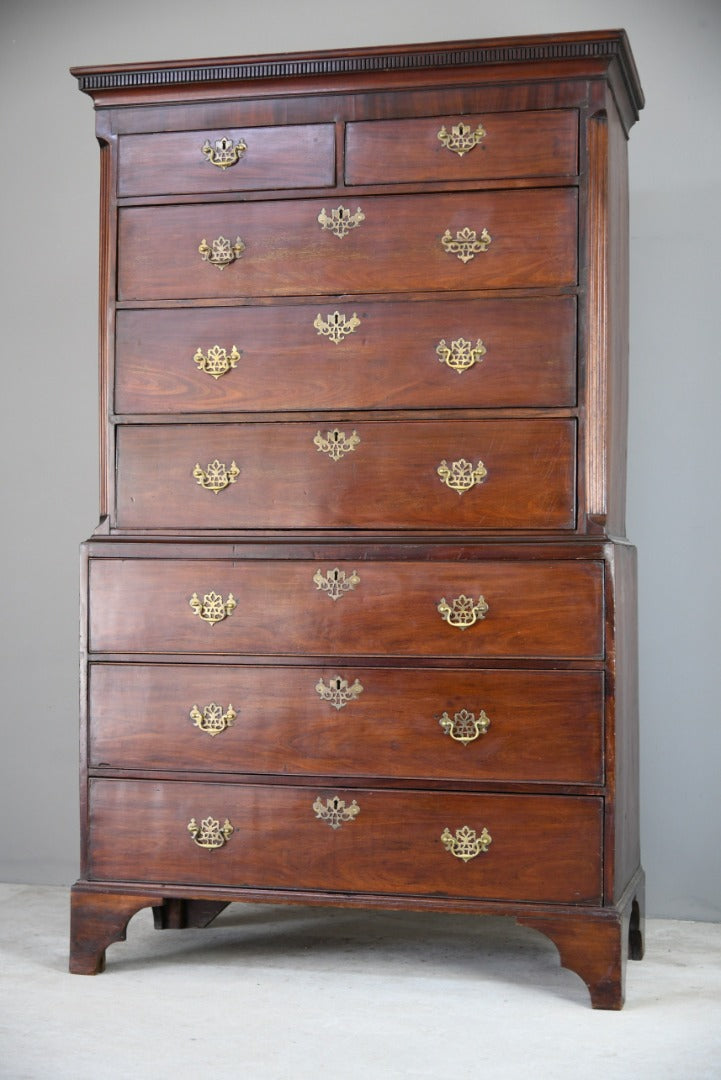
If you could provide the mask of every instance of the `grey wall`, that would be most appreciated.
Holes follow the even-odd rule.
[[[721,730],[716,672],[719,647],[719,412],[721,405],[719,246],[721,227],[721,143],[719,139],[721,10],[718,0],[507,0],[502,4],[473,0],[420,4],[415,0],[265,0],[260,4],[212,0],[5,0],[0,17],[2,212],[0,271],[2,275],[2,527],[0,764],[0,881],[70,883],[77,874],[76,721],[77,545],[97,524],[96,343],[97,158],[91,104],[67,73],[68,66],[591,29],[626,26],[649,103],[631,137],[632,345],[628,533],[640,550],[642,829],[650,914],[715,920],[721,916],[721,874],[719,861]]]

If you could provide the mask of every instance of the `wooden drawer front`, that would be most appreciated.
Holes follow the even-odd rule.
[[[524,562],[493,560],[462,564],[446,562],[370,562],[348,563],[296,560],[236,560],[92,559],[90,567],[90,648],[95,652],[353,656],[358,655],[599,658],[603,653],[603,565],[597,562],[551,560]],[[437,608],[443,598],[450,607],[461,596],[469,597],[480,614],[479,596],[489,605],[485,616],[463,630],[446,622]],[[209,624],[189,606],[194,593],[201,602],[213,592],[226,600],[231,592],[237,605],[224,620]],[[331,596],[343,574],[346,590],[334,600]]]
[[[339,204],[336,198],[268,202],[136,207],[119,210],[119,267],[118,292],[120,300],[367,293],[572,285],[576,282],[576,193],[572,188],[386,197],[365,197],[346,207],[354,214],[359,206],[366,219],[341,239],[320,225],[317,218],[325,207],[327,217]],[[453,237],[466,228],[491,235],[490,247],[465,263],[445,251],[440,240],[448,229]],[[205,238],[208,245],[221,236],[233,243],[239,236],[246,247],[241,257],[222,271],[202,259],[197,249]]]
[[[602,799],[588,797],[477,795],[326,788],[100,780],[90,782],[90,879],[219,885],[232,887],[310,889],[408,895],[435,895],[561,902],[598,902],[601,891]],[[465,862],[446,850],[441,838],[447,829],[451,838],[466,826],[480,837],[484,827],[492,839],[488,850]],[[191,821],[199,828],[209,818],[234,829],[224,846],[208,851],[196,845],[187,827]],[[359,813],[336,828],[317,816],[313,805],[320,799],[320,807],[337,797],[349,808],[355,802]]]
[[[437,117],[349,123],[346,129],[346,184],[363,184],[574,175],[578,167],[578,124],[576,112],[568,110]],[[463,151],[463,136],[471,140],[480,127],[485,132],[471,148],[460,154],[439,139],[439,133],[445,128],[444,138]],[[468,128],[468,133],[458,130],[460,124]]]
[[[351,303],[159,310],[121,310],[117,313],[115,407],[120,414],[342,409],[556,406],[575,405],[576,306],[573,296],[540,299],[439,301],[408,303],[360,301]],[[221,353],[214,362],[211,350],[225,350],[225,366]],[[235,347],[240,359],[229,359]],[[449,350],[447,361],[438,348]]]
[[[569,529],[575,526],[575,421],[546,420],[345,422],[337,427],[327,423],[126,426],[118,429],[117,525],[121,528],[380,528]],[[466,481],[451,474],[446,485],[438,472],[445,460],[447,470],[460,461],[471,467],[479,481],[460,495],[457,486]],[[209,488],[212,462],[225,465],[227,486],[218,492]],[[239,474],[230,482],[232,464]]]
[[[603,690],[600,671],[464,671],[367,668],[357,665],[303,667],[93,664],[90,669],[90,765],[129,769],[371,777],[527,781],[585,784],[602,783]]]
[[[118,160],[118,196],[206,193],[261,189],[282,189],[327,186],[335,183],[335,130],[332,124],[148,134],[124,135],[119,137]],[[236,163],[225,167],[213,164],[209,157],[217,155],[216,142],[224,138],[229,139],[233,147],[245,145]],[[202,151],[206,144],[210,144],[211,156]]]

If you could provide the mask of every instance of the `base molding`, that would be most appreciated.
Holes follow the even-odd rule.
[[[594,1008],[618,1010],[623,1006],[626,960],[643,958],[644,913],[644,873],[639,868],[617,904],[602,907],[474,901],[452,898],[361,895],[260,890],[200,889],[183,886],[142,887],[123,883],[76,882],[71,895],[71,944],[69,972],[76,974],[96,975],[104,970],[106,950],[111,944],[125,940],[128,921],[143,908],[152,907],[156,929],[206,928],[230,902],[288,904],[393,910],[438,911],[449,913],[506,916],[547,936],[557,946],[562,966],[577,973],[587,985]]]

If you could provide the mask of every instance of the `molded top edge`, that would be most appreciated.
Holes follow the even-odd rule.
[[[644,96],[625,30],[608,30],[554,35],[543,35],[394,46],[219,58],[139,63],[93,67],[73,67],[71,72],[78,80],[80,90],[89,93],[204,84],[236,82],[243,83],[267,79],[344,76],[357,74],[512,64],[569,61],[618,61],[633,110],[637,114],[644,105]]]

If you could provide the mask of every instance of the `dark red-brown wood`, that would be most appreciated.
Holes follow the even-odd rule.
[[[129,426],[118,431],[118,483],[116,523],[120,528],[215,529],[411,529],[572,529],[575,524],[575,422],[546,419],[535,421],[423,421],[261,424]],[[468,491],[459,492],[443,482],[437,471],[445,462],[448,469],[458,461],[485,469],[486,475]],[[206,474],[214,460],[239,469],[239,475],[221,491],[208,491],[193,474],[197,464]],[[349,449],[337,460],[315,443],[316,437],[332,445],[335,431]],[[360,440],[351,447],[347,439]]]
[[[94,653],[157,653],[346,655],[486,657],[602,658],[603,566],[596,562],[578,561],[451,563],[332,563],[300,561],[216,561],[95,559],[90,566],[89,645]],[[462,595],[489,604],[486,616],[465,630],[448,624],[437,610],[443,598],[450,604]],[[201,600],[212,592],[235,598],[237,606],[227,618],[210,626],[189,607],[193,593]],[[319,570],[323,577],[336,569],[361,578],[358,584],[335,601],[313,579]]]
[[[332,124],[264,128],[256,127],[125,136],[120,139],[118,153],[118,196],[233,192],[245,190],[325,187],[333,184],[335,179],[335,130]],[[234,145],[245,144],[236,163],[225,168],[212,164],[202,150],[207,141],[213,146],[221,138],[230,139]]]
[[[87,892],[76,887],[71,895],[71,917],[70,972],[76,974],[94,975],[103,971],[105,966],[105,949],[112,943],[125,940],[127,924],[134,914],[143,908],[154,905],[158,900],[152,895],[129,895]]]
[[[179,61],[161,61],[73,68],[81,90],[91,94],[97,106],[161,102],[184,103],[201,100],[216,102],[241,95],[287,95],[291,102],[298,93],[347,89],[356,92],[469,83],[477,88],[497,84],[512,90],[514,78],[524,87],[542,81],[554,88],[562,79],[607,81],[613,88],[619,110],[628,129],[637,118],[645,100],[625,30],[598,30],[556,34],[351,49]]]
[[[335,198],[123,208],[119,213],[118,300],[338,294],[342,293],[436,291],[576,285],[577,192],[570,187],[544,190],[407,196],[348,196],[346,205]],[[490,246],[465,263],[445,251],[440,239],[448,229],[452,237],[465,228],[492,236]],[[222,270],[203,260],[197,249],[204,239],[208,245],[222,236],[234,243],[238,236],[246,247],[242,257]],[[327,216],[341,204],[354,215],[359,208],[366,218],[343,238],[322,227],[317,218],[324,209]]]
[[[349,123],[346,128],[346,158],[345,177],[347,185],[402,182],[575,175],[578,165],[578,117],[571,110],[483,115],[478,114],[369,122]],[[443,127],[449,135],[460,123],[475,133],[480,125],[485,133],[477,144],[461,155],[443,145],[438,136]]]
[[[81,87],[94,96],[101,147],[101,352],[102,524],[84,565],[83,644],[91,663],[82,683],[82,878],[73,891],[72,970],[94,972],[137,908],[151,905],[159,927],[205,926],[229,901],[246,900],[509,914],[549,935],[566,963],[586,980],[595,1007],[620,1008],[626,958],[643,952],[643,876],[639,864],[634,550],[623,540],[628,314],[626,136],[644,100],[623,31],[588,34],[78,70]],[[459,809],[494,836],[489,851],[465,863],[444,851],[439,834]],[[220,851],[198,850],[186,828],[190,816],[228,813],[236,829]],[[462,457],[489,469],[484,483],[461,496],[441,487],[436,466]],[[439,717],[463,709],[488,714],[490,730],[465,747],[442,732]],[[197,487],[191,470],[227,456],[240,468],[237,482],[216,496]],[[464,631],[443,623],[437,605],[462,595],[489,605],[486,617]],[[490,246],[465,264],[443,251],[440,237],[464,228],[491,233]],[[439,361],[438,343],[483,340],[482,361],[460,376]],[[242,258],[222,272],[199,259],[198,244],[222,235],[246,243]],[[235,595],[236,609],[213,628],[194,614],[188,600],[212,591]],[[314,815],[313,800],[357,798],[361,815],[334,831]],[[230,729],[212,738],[194,726],[189,712],[214,701],[237,712]],[[198,370],[192,357],[215,346],[238,349],[238,365],[216,382]],[[224,135],[248,144],[241,160],[224,172],[207,163],[200,147]],[[479,145],[460,156],[442,147],[437,131],[462,123],[486,129]],[[362,440],[338,462],[323,459],[311,440],[337,427]],[[320,228],[318,214],[342,207],[366,216],[343,240]],[[346,679],[364,689],[340,710],[321,700],[317,680]],[[312,579],[336,570],[356,575],[355,587],[333,602]],[[312,324],[335,313],[358,321],[343,341],[333,344]]]
[[[569,406],[576,404],[576,305],[573,296],[520,299],[377,302],[367,300],[213,308],[125,309],[117,312],[115,411],[129,414],[176,414],[307,410]],[[486,353],[471,368],[457,373],[436,352],[441,342],[468,341],[473,349],[480,340]],[[200,370],[193,356],[217,347],[242,354],[235,368],[216,378]],[[336,311],[348,322],[355,317],[360,325],[336,343],[313,326],[318,317],[327,325]]]
[[[635,874],[618,907],[596,912],[575,911],[556,914],[548,911],[516,916],[520,925],[527,925],[549,937],[557,945],[562,966],[576,972],[588,986],[593,1008],[620,1010],[624,1004],[626,959],[641,960],[643,955],[644,899],[644,874],[640,871]]]
[[[473,795],[306,787],[93,780],[90,786],[90,880],[123,879],[154,883],[198,884],[341,891],[511,899],[520,892],[530,901],[598,902],[601,888],[601,799],[584,797]],[[487,852],[465,862],[447,851],[440,839],[447,827],[452,835],[467,825],[479,835],[485,827],[493,840]],[[187,828],[193,818],[198,825],[209,817],[223,824],[227,818],[235,831],[221,848],[210,851],[197,846]],[[318,817],[313,805],[319,798],[322,806],[337,797],[349,808],[354,800],[360,809],[357,817],[335,828]]]
[[[319,774],[364,777],[462,779],[487,783],[500,780],[590,784],[603,783],[603,674],[595,671],[481,671],[365,668],[355,663],[306,667],[96,664],[90,665],[90,764],[92,768],[298,775]],[[439,722],[445,713],[451,721],[464,708],[478,718],[483,710],[491,726],[466,745],[446,734]],[[210,736],[189,716],[194,705],[200,714],[212,703],[232,708],[237,717],[225,731]],[[323,699],[316,686],[330,690],[338,678],[363,689],[339,708]]]
[[[166,898],[162,904],[153,908],[154,924],[156,929],[171,929],[204,928],[211,924],[214,920],[228,905],[228,901],[220,901],[196,899],[188,899]]]

